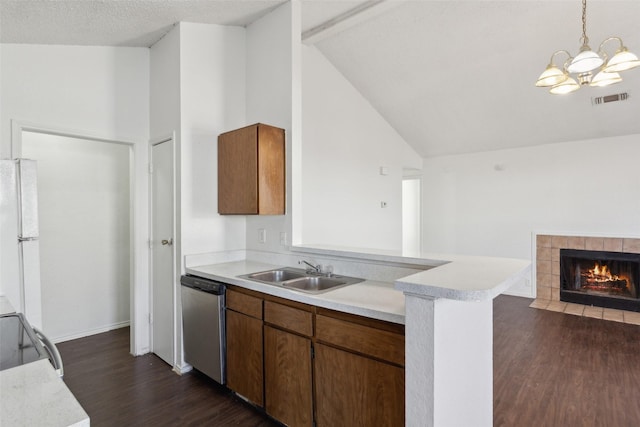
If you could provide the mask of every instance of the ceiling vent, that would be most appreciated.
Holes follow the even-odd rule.
[[[622,93],[610,95],[600,97],[596,97],[592,98],[592,103],[594,106],[608,103],[612,102],[621,101],[627,100],[629,98],[629,94],[627,92],[623,92],[625,93]]]

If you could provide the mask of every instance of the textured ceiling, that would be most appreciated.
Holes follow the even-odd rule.
[[[150,47],[172,28],[179,21],[197,23],[246,26],[287,0],[0,0],[0,42],[8,43]],[[316,26],[366,1],[362,0],[303,0],[304,13],[303,30]]]
[[[421,155],[430,156],[474,152],[629,134],[640,134],[640,68],[623,73],[624,82],[605,88],[585,88],[567,96],[553,96],[533,85],[555,50],[566,49],[575,54],[579,48],[581,4],[579,0],[496,1],[486,0],[411,1],[387,0],[397,5],[369,19],[358,21],[350,28],[319,41],[316,45],[335,66]],[[284,1],[199,0],[0,0],[0,41],[4,43],[34,43],[131,46],[150,46],[179,21],[236,25],[246,25],[279,5]],[[640,54],[640,0],[588,0],[587,31],[594,49],[606,36],[621,36],[631,51]],[[359,5],[363,0],[302,0],[303,31]],[[629,92],[628,101],[593,106],[590,98],[620,92]]]
[[[285,1],[283,0],[263,0],[259,1],[241,0],[0,0],[0,40],[5,43],[130,46],[149,47],[170,30],[175,23],[179,21],[226,25],[247,25]]]

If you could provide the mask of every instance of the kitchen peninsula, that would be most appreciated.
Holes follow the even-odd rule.
[[[434,254],[423,254],[417,257],[404,257],[398,254],[330,248],[294,247],[288,255],[253,251],[238,251],[185,257],[187,273],[215,280],[288,300],[349,314],[405,325],[405,425],[410,426],[463,425],[491,426],[493,421],[492,299],[516,283],[530,277],[530,263],[526,260]],[[303,260],[311,260],[317,264],[331,264],[337,274],[361,277],[365,281],[321,294],[308,294],[250,280],[239,276],[286,266],[296,266]]]

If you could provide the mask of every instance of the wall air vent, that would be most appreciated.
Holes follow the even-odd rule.
[[[612,102],[621,101],[627,100],[629,98],[629,94],[625,92],[626,93],[622,93],[604,96],[600,97],[596,97],[592,98],[592,103],[594,106],[608,103]]]

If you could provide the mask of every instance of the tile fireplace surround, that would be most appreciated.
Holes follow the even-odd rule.
[[[536,236],[536,283],[537,297],[530,307],[544,309],[578,315],[640,325],[640,313],[606,308],[582,305],[560,301],[560,249],[574,249],[619,252],[626,252],[640,254],[640,238],[614,238],[579,236],[545,235],[541,234]]]

